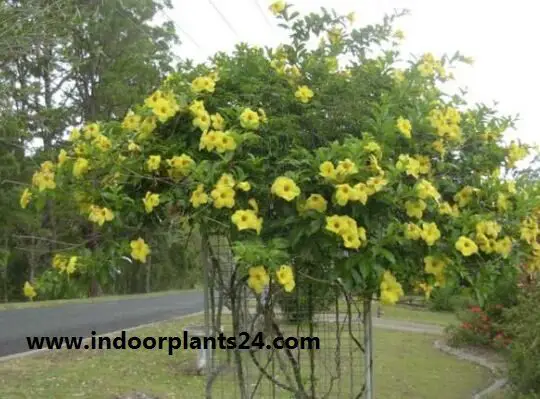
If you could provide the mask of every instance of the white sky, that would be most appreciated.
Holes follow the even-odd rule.
[[[536,120],[540,113],[540,90],[539,55],[534,37],[540,38],[540,29],[537,17],[535,2],[530,0],[455,0],[451,2],[420,0],[356,0],[289,0],[294,9],[302,13],[319,10],[321,6],[345,14],[354,10],[357,17],[356,25],[382,22],[382,17],[397,8],[410,10],[410,15],[400,19],[397,26],[404,31],[406,37],[402,47],[403,56],[431,52],[439,56],[445,53],[452,55],[456,50],[475,59],[473,67],[465,65],[455,73],[457,86],[469,89],[468,99],[472,102],[483,102],[490,106],[497,100],[499,110],[506,114],[520,114],[516,132],[507,132],[509,139],[517,138],[528,143],[540,143]],[[183,42],[176,52],[178,56],[202,62],[217,51],[230,52],[239,41],[261,46],[274,46],[287,40],[283,29],[276,27],[277,21],[268,10],[270,0],[172,0],[174,10],[167,11],[166,15],[175,22],[180,37]],[[235,33],[226,24],[212,4],[216,6],[233,28]],[[195,40],[195,45],[186,34]],[[262,14],[259,6],[267,16]]]

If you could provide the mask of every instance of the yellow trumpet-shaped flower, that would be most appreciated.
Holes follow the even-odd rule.
[[[240,123],[242,127],[246,129],[255,130],[259,127],[260,121],[260,117],[258,113],[254,111],[249,108],[245,108],[247,109],[244,109],[239,118],[240,118]]]
[[[381,303],[386,304],[395,304],[403,295],[404,297],[404,292],[400,283],[396,279],[389,271],[385,271],[380,286],[380,299]]]
[[[147,256],[151,254],[151,250],[149,246],[145,242],[140,236],[138,239],[130,242],[131,252],[131,257],[136,260],[140,261],[142,263],[146,263]]]
[[[276,178],[271,188],[271,192],[275,195],[290,202],[295,198],[300,195],[301,191],[300,189],[292,179],[284,176],[279,176],[281,177]]]
[[[26,188],[23,192],[20,198],[20,204],[21,208],[25,209],[28,205],[31,200],[32,196],[32,194],[28,188]]]
[[[459,251],[465,256],[467,257],[472,255],[478,253],[478,248],[475,242],[469,238],[468,238],[464,236],[460,236],[458,240],[457,240],[455,244],[455,248]]]
[[[276,272],[276,275],[278,283],[283,286],[286,292],[290,292],[294,289],[295,285],[294,275],[291,266],[287,265],[281,265]]]
[[[250,209],[245,210],[238,210],[231,216],[231,220],[237,227],[239,231],[250,229],[255,230],[259,235],[262,227],[262,218],[258,218],[256,212]]]
[[[260,294],[262,293],[264,289],[269,283],[270,278],[264,266],[256,266],[254,267],[250,267],[248,271],[249,276],[247,281],[248,285],[255,293]]]
[[[308,87],[304,85],[305,86],[300,86],[295,93],[295,97],[301,102],[304,103],[308,103],[314,95],[313,91]]]
[[[144,204],[146,213],[151,213],[155,207],[159,205],[160,201],[160,199],[159,194],[153,193],[152,194],[149,190],[146,194],[144,199],[142,200]]]
[[[199,184],[192,194],[190,200],[191,203],[194,208],[197,208],[202,205],[208,203],[209,199],[208,195],[204,192],[204,186],[203,184]]]
[[[81,157],[76,159],[75,163],[73,164],[73,168],[72,172],[74,177],[79,178],[81,177],[88,172],[89,168],[89,161],[85,158],[81,158]]]
[[[23,290],[24,296],[31,300],[37,295],[35,288],[29,283],[31,282],[26,281],[24,285]]]

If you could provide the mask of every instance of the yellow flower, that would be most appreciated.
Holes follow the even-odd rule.
[[[226,186],[232,188],[234,187],[236,183],[234,178],[231,174],[223,173],[220,178],[216,184],[216,186],[220,186],[221,185]]]
[[[428,246],[432,246],[441,236],[441,234],[437,227],[436,223],[422,223],[422,229],[421,238],[425,241]]]
[[[150,108],[154,108],[158,103],[161,100],[166,98],[165,94],[161,91],[157,90],[144,100],[144,105]]]
[[[361,183],[357,183],[354,187],[354,198],[350,199],[353,201],[358,201],[362,203],[364,206],[367,202],[368,198],[372,191],[372,188],[369,188],[365,183],[359,182]]]
[[[478,248],[475,242],[472,240],[464,236],[460,236],[458,240],[457,240],[455,244],[455,248],[459,251],[465,256],[470,256],[474,254],[478,253]]]
[[[65,162],[67,159],[68,158],[67,153],[64,149],[61,149],[58,156],[58,166],[60,166],[65,163]]]
[[[77,128],[73,128],[70,133],[68,140],[73,142],[79,139],[81,134],[80,135],[80,130]]]
[[[169,170],[169,175],[173,178],[177,178],[187,176],[195,164],[195,162],[189,155],[185,154],[181,154],[180,156],[174,156],[171,158],[166,160],[166,162],[172,170]]]
[[[528,153],[528,151],[526,147],[521,146],[517,144],[513,141],[512,140],[508,148],[508,163],[509,167],[514,167],[516,163],[517,162],[522,160],[527,157]]]
[[[414,158],[418,161],[419,165],[419,173],[422,174],[429,174],[429,173],[431,169],[431,165],[430,158],[426,156],[420,156],[418,155]]]
[[[355,22],[356,16],[354,12],[351,12],[347,14],[346,17],[349,23],[352,24]]]
[[[347,228],[343,230],[342,229],[341,234],[344,244],[345,247],[351,249],[357,249],[361,247],[363,243],[362,242],[358,234],[358,229],[348,228]]]
[[[423,211],[425,210],[427,206],[426,203],[422,200],[409,201],[411,200],[407,201],[406,200],[405,206],[407,214],[410,217],[414,217],[420,219],[421,219],[423,215]]]
[[[478,245],[480,250],[488,254],[492,253],[494,249],[493,247],[495,243],[494,239],[490,239],[485,235],[481,233],[477,233],[475,237],[477,245]]]
[[[264,266],[258,266],[254,267],[250,267],[248,271],[249,276],[248,281],[248,285],[255,293],[260,294],[262,293],[264,289],[269,283],[270,278],[265,269]]]
[[[161,162],[161,156],[159,155],[151,155],[147,161],[146,166],[147,164],[147,169],[150,171],[155,171],[159,169]]]
[[[424,259],[424,265],[425,265],[424,269],[426,273],[434,275],[438,281],[444,280],[444,271],[446,266],[446,262],[442,259],[431,256],[426,256]]]
[[[33,174],[32,180],[32,184],[38,187],[39,191],[41,192],[47,189],[56,189],[56,184],[54,180],[56,175],[52,172],[46,171],[38,171]]]
[[[497,208],[499,212],[503,212],[507,211],[511,207],[511,203],[506,195],[502,193],[498,193],[497,202]]]
[[[206,112],[204,101],[200,100],[194,100],[190,105],[188,108],[191,113],[195,116],[197,116],[201,114]]]
[[[380,300],[382,304],[395,304],[403,295],[404,297],[404,292],[401,285],[389,271],[385,271],[383,275],[382,281],[380,285]]]
[[[401,171],[406,171],[407,175],[416,177],[417,178],[419,177],[420,171],[421,166],[419,161],[415,159],[410,157],[409,155],[402,154],[398,156],[398,160],[396,163],[396,168]]]
[[[341,184],[336,186],[335,198],[339,206],[344,206],[349,202],[347,201],[351,200],[356,197],[356,195],[354,189],[348,184]]]
[[[424,179],[421,179],[417,184],[416,188],[418,197],[423,200],[431,197],[432,198],[438,201],[441,197],[441,196],[435,187],[428,181]]]
[[[75,272],[78,259],[78,257],[76,256],[71,256],[67,265],[65,269],[66,273],[69,275],[73,274]]]
[[[220,209],[225,207],[230,209],[234,206],[235,202],[235,193],[234,189],[228,186],[224,185],[218,185],[211,191],[211,196],[213,199],[213,203],[215,208]]]
[[[426,300],[427,299],[429,299],[433,290],[434,287],[431,285],[424,283],[419,283],[417,287],[423,291],[424,291]]]
[[[412,240],[417,240],[421,238],[423,232],[421,228],[415,224],[411,223],[407,223],[405,226],[405,237]]]
[[[59,254],[56,254],[53,258],[52,262],[52,266],[60,271],[64,271],[68,263],[68,259],[63,255]]]
[[[259,212],[259,208],[257,202],[254,198],[250,198],[248,201],[249,206],[257,213]]]
[[[139,140],[143,140],[147,139],[156,128],[157,126],[157,118],[154,114],[150,116],[146,117],[141,124],[139,129],[139,133],[137,137]]]
[[[473,195],[474,193],[479,191],[479,190],[470,186],[466,186],[461,190],[454,196],[454,201],[456,201],[457,202],[459,207],[463,207],[469,204],[472,200]]]
[[[246,181],[241,182],[237,183],[236,187],[241,190],[246,192],[250,191],[251,187],[250,183]]]
[[[331,180],[335,179],[336,175],[336,170],[335,172],[334,166],[330,161],[326,161],[321,164],[319,168],[320,172],[319,175],[325,178],[326,179]]]
[[[222,153],[228,151],[234,151],[237,146],[236,142],[232,135],[228,132],[215,131],[216,137],[215,148],[218,153]]]
[[[202,184],[198,184],[197,188],[193,192],[191,196],[190,201],[194,208],[198,208],[201,205],[208,203],[209,199],[208,195],[204,192],[204,185]]]
[[[85,174],[89,169],[89,162],[87,159],[83,158],[77,158],[73,166],[73,173],[74,177],[79,178]]]
[[[32,194],[28,188],[26,188],[23,192],[20,198],[20,204],[21,208],[25,209],[28,205],[31,199],[32,195]]]
[[[130,242],[131,252],[131,257],[136,260],[140,261],[142,263],[146,263],[146,259],[149,254],[151,254],[151,250],[142,238],[139,238]]]
[[[223,132],[219,131],[209,130],[211,131],[204,131],[201,137],[199,146],[199,150],[207,149],[205,150],[210,151],[211,151],[218,147],[218,142]]]
[[[277,281],[283,286],[286,292],[290,292],[294,289],[295,285],[294,276],[292,269],[289,265],[281,265],[276,272]]]
[[[277,15],[281,13],[285,8],[286,4],[284,1],[280,0],[274,2],[270,5],[269,10],[275,15]]]
[[[439,207],[439,214],[442,215],[448,215],[454,217],[460,216],[459,215],[459,210],[456,204],[452,205],[454,206],[451,205],[447,202],[443,202]]]
[[[374,176],[376,177],[371,177],[367,180],[366,184],[368,189],[368,193],[371,194],[381,191],[388,183],[386,179],[381,176]]]
[[[83,129],[85,138],[90,139],[95,137],[99,134],[100,130],[99,124],[95,123],[94,123],[86,125]]]
[[[27,281],[26,281],[24,285],[23,290],[24,296],[32,300],[37,294],[34,287]]]
[[[144,204],[146,213],[151,213],[155,207],[159,205],[160,201],[159,194],[152,193],[150,191],[146,192],[145,198],[142,200]]]
[[[203,111],[199,113],[198,113],[192,122],[193,126],[200,128],[203,132],[208,130],[211,124],[211,120],[210,115],[207,111]]]
[[[225,121],[223,117],[218,113],[211,115],[212,127],[214,129],[219,131],[223,131],[225,128]]]
[[[258,109],[259,116],[260,114],[260,119],[262,123],[267,123],[268,121],[268,119],[265,111],[261,108]],[[295,66],[294,68],[296,68]]]
[[[331,216],[327,216],[326,219],[326,229],[336,234],[340,234],[340,233],[343,229],[347,228],[347,223],[343,216],[335,215]]]
[[[198,77],[193,80],[191,84],[191,90],[195,93],[199,93],[205,91],[212,93],[215,91],[215,81],[211,78],[207,76],[203,76],[205,77]]]
[[[140,152],[141,150],[140,146],[135,143],[131,140],[129,140],[128,149],[128,151],[133,152]]]
[[[271,188],[271,192],[275,195],[290,202],[295,198],[300,195],[301,192],[300,189],[293,180],[289,178],[284,176],[279,176],[281,177],[276,178]]]
[[[132,112],[134,111],[129,111],[127,115],[125,116],[123,121],[122,124],[122,128],[129,131],[136,131],[139,129],[141,122],[142,118],[141,116],[134,113]]]
[[[495,243],[494,248],[495,252],[501,255],[502,255],[503,258],[507,258],[512,250],[512,245],[513,247],[512,241],[510,237],[507,236],[502,239],[499,240]]]
[[[245,210],[238,210],[231,216],[231,220],[237,227],[238,231],[249,229],[255,230],[259,234],[262,227],[262,218],[258,218],[256,212],[250,209]]]
[[[354,174],[358,172],[358,169],[355,163],[351,160],[347,158],[347,159],[338,162],[338,165],[336,169],[336,177],[341,180],[346,177],[350,175]]]
[[[258,113],[253,111],[249,108],[245,108],[247,109],[244,109],[239,118],[240,118],[240,123],[243,128],[247,129],[254,130],[258,128],[260,123],[260,118]]]
[[[168,100],[164,99],[159,99],[152,108],[153,113],[157,118],[160,122],[165,123],[169,119],[173,117],[176,113],[176,109],[173,104],[171,104]]]
[[[412,128],[411,122],[407,119],[404,119],[404,118],[400,116],[397,121],[396,126],[400,133],[407,138],[411,138],[411,134]]]
[[[114,218],[114,214],[110,209],[106,208],[101,208],[94,205],[90,205],[89,211],[90,209],[89,220],[96,223],[101,226],[107,221],[112,221]]]
[[[444,146],[444,142],[440,139],[435,141],[432,144],[433,149],[435,149],[442,157],[446,152],[446,150]]]
[[[295,97],[301,102],[304,103],[308,103],[314,95],[313,91],[308,87],[304,85],[305,86],[300,86],[295,93]]]
[[[308,210],[314,210],[318,212],[323,213],[326,211],[327,207],[327,202],[323,196],[319,194],[311,194],[309,198],[306,200],[305,209]]]
[[[96,147],[102,151],[106,151],[110,149],[112,145],[112,144],[109,138],[108,138],[102,134],[97,134],[93,141],[93,143]]]
[[[485,235],[489,237],[497,238],[497,237],[500,232],[502,228],[501,227],[497,222],[491,221],[482,221],[476,224],[476,233],[480,235]]]

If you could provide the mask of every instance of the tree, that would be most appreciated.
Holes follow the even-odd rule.
[[[171,68],[170,47],[178,40],[171,22],[158,26],[151,25],[155,14],[171,6],[169,1],[129,1],[95,2],[64,0],[53,2],[38,0],[14,0],[3,3],[0,9],[0,20],[9,22],[2,38],[10,37],[0,58],[2,96],[2,144],[6,149],[5,154],[18,164],[17,171],[5,169],[4,187],[8,185],[4,209],[20,209],[16,200],[22,192],[20,185],[15,185],[18,176],[27,181],[24,171],[26,164],[39,165],[64,146],[68,127],[80,124],[81,120],[107,118],[125,113],[132,104],[143,99],[146,93],[157,85]],[[54,201],[48,199],[45,213],[41,220],[40,240],[50,243],[39,251],[44,257],[40,263],[37,258],[35,264],[50,263],[48,251],[72,245],[71,238],[87,234],[78,227],[61,221],[71,219],[70,207],[54,208]],[[18,212],[4,212],[9,221],[6,225],[18,227],[4,231],[7,237],[28,236],[25,232],[36,231],[36,225],[31,223],[28,229],[20,229],[28,224],[17,216]],[[33,237],[13,241],[7,246],[12,249],[19,245],[24,249],[35,252]],[[34,146],[37,139],[39,148],[26,158],[29,145]],[[33,276],[33,265],[28,275]]]
[[[372,297],[377,295],[383,303],[395,303],[403,294],[403,284],[443,285],[455,279],[467,279],[482,298],[483,285],[493,276],[511,273],[524,258],[540,260],[537,250],[539,198],[527,198],[518,183],[505,181],[497,174],[503,167],[510,170],[527,155],[528,147],[514,142],[507,148],[500,139],[512,119],[499,117],[495,111],[483,106],[471,108],[458,96],[447,96],[440,88],[456,62],[468,60],[459,54],[439,59],[427,53],[403,70],[396,69],[398,33],[391,27],[396,16],[385,18],[382,24],[353,30],[345,18],[325,10],[302,17],[279,0],[272,8],[290,33],[291,43],[276,49],[251,48],[241,43],[232,55],[217,54],[209,65],[183,66],[122,120],[95,124],[90,121],[67,149],[65,161],[54,166],[56,180],[68,194],[66,199],[56,195],[56,201],[77,198],[82,217],[94,223],[98,234],[89,252],[79,255],[72,251],[62,256],[80,256],[83,271],[129,254],[133,260],[145,264],[156,254],[151,240],[156,229],[184,217],[200,230],[204,247],[212,251],[210,236],[225,237],[230,243],[237,262],[227,274],[217,256],[210,254],[218,280],[230,300],[235,336],[242,330],[242,289],[247,285],[257,296],[270,288],[270,298],[277,293],[288,294],[296,289],[297,273],[333,284],[344,293],[359,293],[364,300],[367,316]],[[315,381],[305,382],[295,357],[289,356],[288,382],[272,382],[302,398],[315,392]],[[279,325],[263,304],[262,311],[273,335],[282,335]],[[244,359],[235,351],[235,363],[242,393],[246,391],[242,372]],[[56,190],[35,191],[37,201],[55,194]],[[311,36],[322,39],[315,49],[307,47]],[[337,59],[348,55],[350,62],[340,66]]]

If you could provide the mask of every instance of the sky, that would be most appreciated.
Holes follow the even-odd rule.
[[[516,139],[532,144],[540,144],[536,121],[540,106],[540,76],[538,72],[540,56],[532,39],[540,37],[540,26],[538,22],[535,2],[527,0],[465,0],[454,0],[450,2],[419,0],[355,0],[288,0],[295,10],[302,14],[320,10],[320,6],[344,14],[356,12],[356,26],[381,22],[385,14],[392,13],[394,9],[408,9],[410,14],[400,19],[395,26],[406,34],[401,47],[402,56],[415,55],[431,52],[438,57],[445,53],[451,55],[457,51],[476,60],[472,66],[464,65],[454,72],[456,79],[454,86],[468,89],[467,99],[472,103],[481,102],[491,106],[498,101],[497,110],[506,115],[520,115],[515,131],[507,131],[507,140]],[[283,29],[277,27],[277,20],[268,10],[271,0],[172,0],[174,9],[166,11],[162,16],[173,21],[183,43],[174,50],[179,57],[203,62],[217,51],[231,52],[238,41],[260,46],[275,46],[288,41]]]

